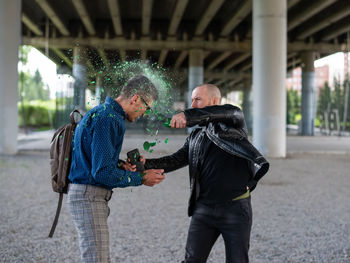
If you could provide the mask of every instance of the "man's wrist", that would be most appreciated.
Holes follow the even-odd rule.
[[[145,184],[144,183],[146,180],[145,176],[146,174],[143,170],[141,173],[140,171],[141,183],[141,184]]]

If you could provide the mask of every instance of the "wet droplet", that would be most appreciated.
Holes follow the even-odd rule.
[[[170,128],[171,128],[170,122],[171,124],[171,118],[168,118],[163,124],[163,126]]]

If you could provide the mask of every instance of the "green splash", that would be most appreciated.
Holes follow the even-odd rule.
[[[171,124],[171,118],[167,118],[165,122],[163,122],[163,126],[170,128],[171,128],[170,122]]]
[[[163,127],[171,128],[169,116],[173,116],[174,112],[172,108],[174,100],[173,95],[175,95],[174,91],[174,87],[179,84],[177,80],[182,79],[179,74],[171,70],[166,69],[156,63],[146,62],[140,60],[124,61],[119,60],[111,61],[107,65],[99,55],[94,60],[92,57],[92,63],[97,70],[93,72],[89,67],[87,74],[89,78],[89,83],[92,90],[100,77],[100,94],[103,99],[107,95],[113,98],[118,97],[123,86],[125,86],[128,80],[135,75],[145,75],[154,85],[158,92],[158,100],[153,103],[151,110],[146,110],[142,118],[145,119],[146,126],[145,129],[148,134],[155,137],[160,136]],[[161,138],[160,142],[168,143],[168,138],[165,140]],[[153,145],[146,151],[151,152]],[[70,49],[68,53],[72,54],[73,49]],[[105,111],[107,107],[103,104]],[[94,55],[89,54],[90,58]],[[97,93],[96,98],[100,96]]]
[[[156,142],[151,142],[145,141],[143,145],[144,150],[150,152],[150,154],[153,150],[152,148],[150,151],[150,148],[155,146],[156,144]]]

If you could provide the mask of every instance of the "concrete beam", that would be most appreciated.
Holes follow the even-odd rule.
[[[227,79],[227,80],[231,79],[235,79],[239,78],[248,77],[250,76],[250,74],[246,74],[241,72],[232,72],[222,71],[218,72],[214,71],[210,71],[206,70],[205,72],[204,70],[204,76],[208,78],[217,79]]]
[[[233,53],[231,51],[227,51],[223,53],[219,56],[212,62],[208,65],[208,69],[212,69],[228,57]]]
[[[204,77],[204,83],[209,83],[213,81],[214,79],[213,78],[209,78],[205,76]]]
[[[214,85],[218,87],[218,86],[227,81],[227,79],[223,78],[225,79],[222,79],[214,83]]]
[[[291,59],[293,60],[287,63],[287,68],[291,68],[289,67],[295,68],[295,66],[300,64],[301,63],[301,59],[297,58],[299,59]]]
[[[296,16],[292,17],[288,22],[288,31],[292,30],[293,29],[311,17],[315,15],[330,5],[337,1],[338,0],[324,0],[322,1],[317,1],[307,7],[299,12]]]
[[[120,11],[119,7],[118,0],[108,0],[108,5],[109,9],[113,24],[115,34],[118,36],[119,36],[123,35],[123,31],[122,28]]]
[[[110,64],[106,54],[104,50],[102,49],[97,49],[97,51],[103,62],[106,68],[109,68],[110,66]]]
[[[106,49],[142,50],[140,49],[155,50],[160,50],[164,49],[173,50],[173,49],[177,50],[202,49],[208,51],[226,51],[239,52],[250,51],[251,47],[251,41],[237,42],[225,40],[216,41],[194,40],[178,40],[174,39],[162,40],[153,40],[148,38],[140,39],[127,39],[118,37],[109,39],[107,39],[90,36],[84,38],[80,37],[74,38],[69,37],[53,38],[49,38],[50,46],[64,49],[68,49],[77,44],[83,44],[87,46]],[[23,36],[23,43],[26,44],[40,47],[44,47],[47,39],[43,37],[33,37]]]
[[[287,4],[287,8],[289,9],[293,7],[295,5],[301,1],[302,0],[288,0]]]
[[[143,0],[142,3],[142,35],[147,36],[149,35],[150,31],[150,25],[152,13],[153,0]]]
[[[219,35],[227,37],[232,31],[243,19],[247,17],[247,15],[251,12],[252,8],[252,4],[251,0],[248,0],[243,2],[243,4],[224,27]]]
[[[186,7],[188,3],[188,0],[178,0],[176,4],[175,10],[173,14],[171,19],[170,24],[168,31],[168,35],[172,36],[176,34],[178,27]]]
[[[86,29],[89,35],[95,35],[96,33],[94,26],[89,15],[85,6],[82,0],[72,0],[74,6],[76,10]]]
[[[173,14],[171,19],[170,24],[168,31],[168,36],[171,36],[167,39],[169,40],[174,40],[176,39],[175,34],[176,36],[177,29],[182,17],[188,2],[188,0],[178,0],[176,4],[175,10]],[[161,52],[160,56],[158,60],[158,64],[161,65],[163,64],[165,60],[169,50],[165,49],[162,49]],[[159,34],[158,40],[161,40],[161,36]]]
[[[36,35],[39,36],[44,36],[43,31],[41,31],[37,25],[29,18],[26,14],[22,13],[21,18],[22,22]]]
[[[162,49],[159,57],[158,62],[159,65],[163,65],[167,55],[168,51],[169,50],[163,49]]]
[[[117,38],[107,39],[95,37],[89,37],[83,38],[79,37],[75,38],[69,37],[63,37],[59,38],[49,38],[50,46],[62,49],[68,49],[77,44],[83,44],[91,47],[109,49],[139,50],[143,49],[152,50],[161,50],[163,49],[184,51],[191,49],[202,49],[208,51],[212,51],[223,52],[227,51],[236,52],[251,52],[252,40],[247,40],[240,42],[224,40],[217,41],[195,40],[161,40],[143,39],[139,40],[135,39],[128,39],[116,37]],[[343,44],[319,43],[305,43],[302,41],[288,43],[288,52],[313,51],[327,54],[350,51],[350,49]],[[46,41],[46,37],[34,37],[22,36],[22,43],[26,45],[31,45],[37,47],[45,47]]]
[[[175,10],[172,16],[170,24],[168,31],[168,36],[171,36],[167,39],[169,40],[176,40],[175,34],[176,36],[177,29],[182,17],[188,2],[188,0],[178,0],[176,4]],[[161,52],[158,62],[159,65],[163,65],[169,50],[167,49],[162,49]],[[161,40],[161,38],[159,35],[158,40]]]
[[[47,16],[53,23],[57,28],[62,35],[64,36],[68,36],[70,35],[69,31],[62,21],[58,16],[51,6],[47,1],[48,0],[36,0],[36,1],[38,4],[43,10]]]
[[[252,55],[249,53],[245,53],[243,54],[238,57],[234,59],[228,64],[224,67],[224,70],[229,70],[246,59]]]
[[[213,80],[220,79],[226,79],[228,80],[240,78],[251,78],[251,74],[249,73],[244,73],[240,71],[226,72],[228,71],[219,71],[205,70],[204,73],[204,78],[207,79]],[[188,74],[188,70],[186,69],[184,70],[178,70],[177,73],[181,75],[186,75]]]
[[[73,64],[71,60],[60,50],[56,48],[51,48],[51,50],[57,54],[71,69],[73,66]]]
[[[188,51],[186,50],[185,50],[181,52],[175,63],[174,68],[174,69],[178,69],[180,67],[184,60],[187,56],[188,55]]]
[[[345,17],[349,15],[350,15],[350,5],[344,8],[343,8],[337,12],[324,17],[321,21],[315,24],[314,24],[300,33],[297,37],[297,39],[303,39],[313,34],[314,33],[319,31],[327,27]]]
[[[122,61],[126,61],[126,50],[122,49],[119,49],[119,51]]]
[[[198,36],[202,35],[204,31],[213,18],[224,2],[226,0],[214,0],[216,1],[212,1],[201,18],[195,30],[195,35]]]
[[[227,86],[231,87],[229,86],[233,86],[238,83],[242,81],[244,79],[242,78],[238,78],[240,79],[235,79],[229,82],[227,85]]]
[[[299,42],[292,42],[287,44],[288,52],[292,52],[311,51],[315,51],[321,53],[330,54],[338,52],[342,52],[349,51],[349,47],[345,47],[347,46],[343,44],[333,44],[321,42],[322,43],[305,43],[301,41],[297,41]],[[350,26],[347,27],[350,28]]]
[[[350,25],[348,24],[344,24],[344,25],[339,27],[335,30],[329,33],[323,37],[322,36],[322,41],[328,41],[335,38],[340,35],[346,33],[350,31]]]
[[[287,59],[289,59],[298,55],[298,53],[294,52],[290,53],[287,54]]]
[[[212,51],[204,51],[203,54],[203,59],[204,61],[207,57],[207,55],[208,57],[211,52]]]
[[[141,60],[144,61],[146,60],[147,56],[147,50],[141,50],[141,55],[140,53],[141,57]]]
[[[246,65],[241,67],[240,70],[241,71],[247,71],[248,69],[252,69],[252,64],[250,63]]]

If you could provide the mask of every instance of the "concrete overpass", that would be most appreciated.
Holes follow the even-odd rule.
[[[313,60],[336,52],[349,50],[347,33],[350,29],[350,2],[346,0],[244,0],[130,0],[126,1],[116,0],[56,0],[0,0],[0,76],[2,80],[0,84],[0,107],[2,111],[0,119],[0,153],[11,154],[16,153],[17,119],[17,76],[18,46],[22,44],[31,45],[43,51],[47,49],[49,57],[58,65],[71,68],[75,78],[81,80],[82,85],[75,87],[77,95],[82,94],[86,86],[87,72],[98,72],[101,66],[108,67],[118,60],[140,59],[158,63],[172,70],[186,72],[187,76],[186,90],[190,91],[198,84],[208,82],[223,86],[228,90],[244,89],[244,110],[247,117],[253,112],[253,142],[264,153],[273,157],[284,157],[286,153],[285,130],[285,82],[286,71],[301,64],[303,69],[302,110],[302,134],[313,135],[313,123],[315,116],[315,92]],[[82,105],[84,101],[76,100],[76,105]]]

